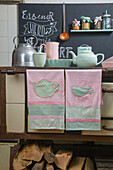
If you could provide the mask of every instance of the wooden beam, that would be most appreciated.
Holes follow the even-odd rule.
[[[1,126],[0,130],[0,134],[3,133],[7,132],[6,131],[6,75],[1,73],[0,71],[0,126]]]

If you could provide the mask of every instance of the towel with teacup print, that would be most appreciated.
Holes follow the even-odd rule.
[[[75,70],[66,70],[66,130],[100,130],[101,116],[100,107],[102,99],[102,90],[101,86],[102,78],[102,73],[101,69],[79,69]]]

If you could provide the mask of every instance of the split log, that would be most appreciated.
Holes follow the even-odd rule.
[[[45,152],[44,155],[45,160],[49,163],[51,163],[55,162],[55,155],[51,152]]]
[[[76,157],[74,156],[71,163],[69,167],[69,170],[82,170],[83,166],[85,162],[85,157]]]
[[[95,170],[95,167],[93,162],[90,158],[86,158],[85,166],[84,170]]]
[[[46,170],[54,170],[54,169],[53,165],[49,164],[46,164]]]
[[[33,166],[31,170],[43,170],[44,166],[44,160],[41,162],[37,163]]]
[[[53,142],[51,141],[44,141],[40,142],[39,146],[41,151],[43,152],[45,160],[48,162],[46,163],[51,163],[55,162],[55,156],[53,152]]]
[[[44,153],[47,152],[51,152],[53,147],[53,142],[51,141],[39,141],[39,146],[40,150]]]
[[[21,150],[18,154],[18,156],[17,154],[13,161],[13,169],[16,170],[22,170],[27,169],[25,168],[32,164],[32,161],[27,160],[23,160],[22,157],[22,153]]]
[[[63,170],[66,170],[72,158],[72,152],[70,152],[59,150],[55,155],[55,163],[57,167]]]
[[[26,145],[22,150],[22,159],[27,160],[32,160],[38,162],[42,159],[43,155],[43,153],[44,152],[40,151],[38,144],[28,144],[30,145]]]

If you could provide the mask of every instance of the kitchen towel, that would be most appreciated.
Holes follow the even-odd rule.
[[[102,78],[102,73],[101,69],[78,69],[76,70],[66,70],[66,130],[100,130],[101,118],[101,114],[100,107],[102,103],[102,90],[101,86]]]
[[[56,129],[63,130],[64,128],[64,112],[65,108],[64,104],[64,71],[63,69],[55,70],[53,69],[49,70],[36,70],[28,69],[27,71],[26,69],[27,75],[27,96],[28,110],[29,128],[32,129]]]

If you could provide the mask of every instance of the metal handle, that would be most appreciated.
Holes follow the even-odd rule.
[[[65,3],[63,3],[63,31],[65,34]]]
[[[102,92],[111,93],[113,93],[113,88],[109,89],[111,88],[102,88]]]
[[[109,131],[113,131],[113,128],[109,128],[104,125],[105,126],[102,126],[103,129]]]
[[[34,48],[38,43],[38,38],[34,35],[29,35],[31,34],[27,35],[18,35],[13,38],[13,42],[15,46],[16,49],[16,45],[15,40],[18,36],[18,38],[21,37],[31,37],[31,36],[36,38],[36,43],[34,44]]]

